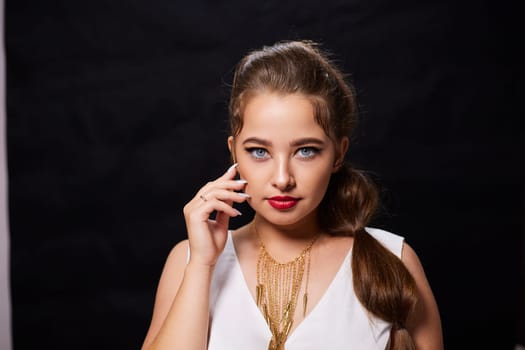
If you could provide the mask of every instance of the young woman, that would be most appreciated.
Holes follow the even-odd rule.
[[[438,309],[423,269],[415,252],[400,236],[367,226],[377,204],[377,193],[371,181],[362,173],[344,162],[349,143],[348,136],[355,126],[356,108],[353,91],[340,72],[315,43],[304,41],[280,42],[249,54],[237,65],[230,100],[231,135],[227,141],[235,164],[220,177],[202,187],[184,209],[188,239],[177,244],[168,257],[158,287],[152,320],[142,349],[226,350],[267,349],[307,350],[331,349],[443,349],[442,334]],[[233,205],[246,201],[255,210],[255,216],[249,224],[233,231],[228,230],[229,218],[242,214]],[[214,220],[209,219],[213,212],[217,213]]]

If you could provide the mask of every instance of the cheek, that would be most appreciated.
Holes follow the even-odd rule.
[[[323,193],[325,192],[329,182],[330,177],[326,176],[328,177],[323,177],[322,180],[317,182],[315,187],[317,192],[321,192]]]
[[[253,170],[250,170],[250,166],[241,160],[238,160],[238,168],[237,166],[238,177],[241,179],[248,180],[246,181],[251,182],[254,180],[253,177]],[[248,183],[247,188],[249,185]]]
[[[332,174],[331,169],[322,169],[324,170],[319,172],[314,175],[312,171],[311,174],[309,181],[310,185],[313,189],[313,191],[323,195],[329,183]]]
[[[245,192],[251,195],[253,199],[258,198],[263,195],[263,194],[267,188],[269,181],[268,174],[265,170],[260,167],[258,167],[252,163],[244,163],[240,159],[238,167],[238,174],[239,178],[247,181],[245,188]]]
[[[234,161],[238,164],[237,167],[237,171],[238,175],[240,178],[244,178],[244,176],[246,173],[246,169],[248,168],[246,162],[245,155],[241,153],[240,154],[241,150],[235,147],[234,152],[235,157]]]

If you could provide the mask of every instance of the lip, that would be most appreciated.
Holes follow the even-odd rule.
[[[298,198],[293,197],[289,196],[275,196],[273,197],[267,198],[268,202],[272,207],[280,210],[284,210],[289,209],[293,207],[297,204],[300,199]]]

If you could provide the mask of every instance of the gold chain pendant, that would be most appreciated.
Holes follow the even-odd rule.
[[[286,263],[280,263],[273,259],[266,250],[264,245],[260,240],[260,246],[257,267],[256,302],[262,313],[270,329],[272,336],[268,346],[268,350],[285,350],[285,344],[293,325],[293,321],[299,293],[302,284],[305,268],[307,271],[305,290],[302,301],[303,311],[303,318],[306,314],[308,298],[307,293],[309,277],[310,263],[310,251],[317,238],[316,236],[310,243],[295,259]]]

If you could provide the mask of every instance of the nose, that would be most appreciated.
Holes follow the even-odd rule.
[[[291,166],[290,161],[285,156],[276,160],[276,162],[272,181],[272,185],[276,188],[283,192],[290,191],[296,185]]]

